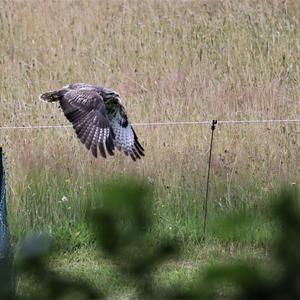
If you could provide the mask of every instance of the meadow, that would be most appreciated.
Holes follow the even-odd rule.
[[[300,77],[300,2],[296,0],[242,1],[235,0],[213,1],[41,1],[0,1],[0,126],[58,125],[68,124],[57,105],[38,101],[39,94],[75,82],[88,82],[110,87],[120,92],[132,123],[171,121],[286,119],[300,119]],[[136,130],[146,151],[146,158],[135,163],[117,152],[114,158],[94,160],[77,139],[72,129],[0,129],[0,142],[6,154],[10,230],[15,241],[27,232],[45,230],[55,237],[62,250],[61,255],[52,262],[54,266],[82,275],[92,281],[111,280],[111,265],[100,259],[104,272],[98,271],[93,240],[84,222],[86,209],[91,206],[101,183],[116,175],[136,176],[145,179],[153,188],[156,220],[154,230],[158,238],[163,235],[176,236],[186,244],[183,260],[169,266],[156,276],[162,280],[190,278],[192,273],[210,263],[243,258],[267,264],[269,241],[274,229],[271,223],[259,217],[268,202],[268,195],[282,184],[300,185],[299,123],[278,123],[274,124],[221,124],[216,127],[213,147],[207,236],[204,243],[202,237],[203,212],[210,133],[210,125],[136,126]],[[225,214],[254,208],[257,223],[244,235],[233,236],[224,242],[218,220]]]

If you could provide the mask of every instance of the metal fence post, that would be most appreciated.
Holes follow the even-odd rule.
[[[11,251],[10,240],[10,236],[8,226],[7,217],[6,194],[5,179],[5,175],[3,163],[3,152],[0,146],[0,299],[13,299],[14,295],[14,286],[13,267]]]
[[[214,131],[216,127],[217,121],[218,120],[214,120],[212,121],[211,130],[211,137],[209,153],[208,168],[207,178],[206,191],[204,207],[204,215],[203,232],[203,236],[205,240],[206,232],[207,217],[208,205],[209,185],[210,181],[210,177],[211,161],[212,153],[213,141]]]

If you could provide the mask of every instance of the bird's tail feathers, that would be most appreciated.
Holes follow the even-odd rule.
[[[62,89],[60,90],[47,92],[40,95],[39,98],[41,100],[49,102],[53,102],[58,101],[64,96],[67,91],[68,90]]]

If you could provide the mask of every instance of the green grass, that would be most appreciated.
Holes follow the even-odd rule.
[[[255,265],[262,265],[266,270],[269,259],[263,249],[230,245],[226,246],[216,242],[211,242],[203,245],[187,244],[180,258],[175,258],[170,260],[155,270],[155,284],[170,287],[180,284],[187,288],[198,279],[207,268],[220,263],[228,263],[236,262],[242,259],[250,261]],[[51,268],[73,276],[78,276],[107,293],[113,296],[132,297],[134,288],[128,279],[117,272],[115,266],[106,257],[93,248],[81,248],[72,252],[63,253],[51,261]]]
[[[260,268],[268,271],[272,270],[273,266],[269,264],[271,260],[266,250],[258,247],[240,246],[233,243],[226,245],[210,241],[201,244],[187,243],[179,256],[169,260],[154,270],[154,285],[163,286],[173,288],[179,285],[185,288],[189,288],[195,284],[200,279],[202,274],[210,267],[220,264],[226,264],[235,263],[244,260],[248,261],[254,266],[260,266]],[[50,260],[50,268],[72,278],[79,278],[98,288],[105,294],[110,295],[110,299],[120,298],[121,299],[135,299],[135,290],[136,286],[125,276],[118,272],[117,267],[105,254],[93,247],[82,247],[69,251],[55,253]],[[27,281],[23,279],[19,281],[18,290],[23,292],[30,288],[39,288],[32,286],[32,281]],[[228,286],[225,285],[220,288],[219,292],[223,294]]]
[[[17,187],[23,189],[17,212],[10,216],[10,226],[12,235],[16,238],[32,231],[46,231],[55,237],[58,243],[69,249],[90,245],[93,241],[93,237],[89,232],[87,221],[86,211],[101,199],[101,190],[104,179],[99,176],[72,177],[46,170],[36,170],[29,173],[23,187]],[[228,186],[220,181],[211,183],[211,188],[208,207],[207,232],[207,239],[219,238],[225,241],[219,219],[224,219],[228,215],[244,213],[245,218],[255,216],[257,223],[251,224],[246,236],[239,236],[238,232],[233,236],[225,237],[230,241],[252,244],[265,245],[268,237],[273,234],[272,224],[267,220],[263,219],[268,202],[268,192],[263,190],[262,184],[257,180],[256,182],[245,186],[238,185],[230,187],[230,195],[228,191]],[[157,237],[163,236],[176,237],[183,241],[196,243],[203,239],[203,206],[205,195],[203,190],[197,193],[188,183],[184,183],[175,187],[153,186],[154,205],[153,209],[155,224],[152,230]]]
[[[200,275],[208,267],[220,263],[228,263],[241,260],[268,267],[270,242],[277,228],[265,212],[269,202],[268,192],[262,190],[258,181],[254,185],[244,186],[231,186],[231,194],[226,193],[227,189],[226,183],[219,182],[212,182],[211,195],[209,200],[208,221],[206,239],[203,240],[203,206],[204,192],[200,193],[197,200],[187,182],[175,188],[166,188],[162,186],[152,186],[154,199],[153,212],[153,225],[150,230],[152,235],[152,244],[158,244],[163,238],[177,238],[182,246],[182,251],[180,256],[169,261],[155,271],[156,284],[162,283],[166,286],[175,286],[180,283],[188,288]],[[81,278],[98,287],[103,288],[103,292],[113,297],[132,298],[134,294],[135,286],[122,275],[116,271],[116,265],[110,261],[108,257],[97,249],[95,242],[95,237],[91,230],[86,213],[88,209],[101,204],[101,199],[103,178],[97,177],[74,177],[52,172],[48,170],[36,170],[28,174],[20,202],[25,210],[20,207],[19,219],[22,215],[22,222],[18,222],[18,218],[10,217],[10,227],[14,242],[27,232],[38,231],[48,232],[55,239],[55,248],[59,252],[51,258],[51,267],[59,272]],[[26,290],[29,283],[21,278],[18,285],[20,291]],[[223,293],[227,286],[221,289]],[[235,226],[238,220],[239,226]]]

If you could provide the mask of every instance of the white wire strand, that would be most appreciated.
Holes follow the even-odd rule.
[[[300,119],[283,119],[279,120],[273,119],[271,120],[219,120],[218,119],[217,124],[249,124],[270,123],[300,123]],[[167,122],[158,122],[140,123],[136,123],[132,125],[139,126],[151,126],[172,125],[195,125],[200,124],[198,125],[212,124],[212,120],[207,120],[203,121],[191,121]]]
[[[300,119],[271,119],[269,120],[221,120],[217,121],[217,125],[224,124],[222,125],[239,124],[261,124],[284,123],[300,123]],[[194,125],[207,125],[213,122],[209,120],[205,120],[203,121],[184,121],[172,122],[173,121],[158,122],[133,123],[132,126],[143,127],[159,126]],[[8,130],[31,129],[48,129],[55,128],[59,129],[64,128],[72,128],[72,125],[29,125],[27,126],[0,126],[0,130]]]

